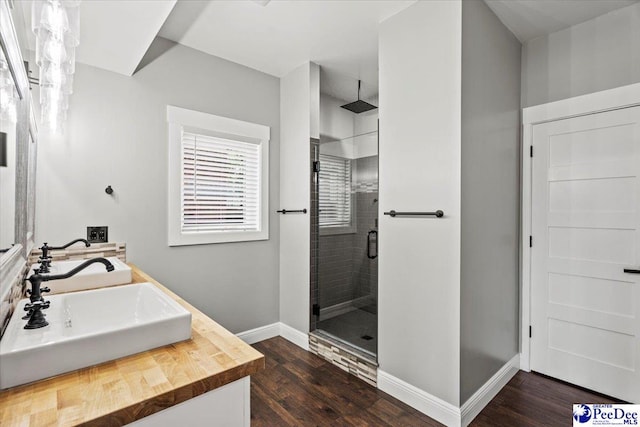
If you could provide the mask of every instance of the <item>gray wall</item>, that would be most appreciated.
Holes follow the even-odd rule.
[[[529,41],[523,46],[522,59],[522,106],[527,107],[589,93],[640,82],[640,3],[638,3],[555,33]]]
[[[231,331],[238,332],[279,321],[279,223],[275,211],[279,205],[279,118],[280,104],[279,79],[239,65],[178,45],[172,47],[167,40],[157,38],[155,47],[168,50],[131,77],[124,76],[81,64],[77,64],[66,134],[62,139],[41,137],[38,169],[37,242],[64,243],[74,238],[85,236],[87,225],[109,225],[109,240],[127,242],[128,259]],[[270,239],[266,241],[175,247],[167,247],[167,133],[166,104],[271,126],[270,161]],[[113,196],[106,195],[104,189],[109,184],[115,189]]]
[[[379,254],[379,306],[378,385],[381,390],[397,394],[394,377],[456,406],[459,402],[460,344],[460,284],[461,88],[461,2],[445,1],[420,1],[382,22],[379,28],[380,133],[379,144],[379,212],[394,210],[415,211],[441,209],[445,212],[445,218],[392,218],[387,215],[379,215],[380,245]]]
[[[460,403],[462,404],[509,360],[518,353],[518,300],[519,148],[520,62],[521,44],[482,1],[464,0],[462,6],[462,206],[461,235],[461,316]]]
[[[309,206],[311,198],[309,181],[311,173],[310,164],[311,149],[310,138],[319,139],[318,123],[319,119],[319,65],[308,62],[291,71],[280,79],[280,207],[287,209],[298,209]],[[282,331],[285,337],[303,348],[308,347],[307,335],[310,325],[310,301],[311,247],[310,243],[311,223],[309,215],[280,215],[279,301],[280,320],[286,327]]]

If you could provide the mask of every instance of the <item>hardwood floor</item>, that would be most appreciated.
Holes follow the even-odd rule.
[[[471,423],[473,427],[504,426],[561,426],[572,425],[572,404],[577,403],[620,403],[622,402],[539,374],[520,371],[511,380]]]
[[[408,426],[440,426],[441,424],[383,392],[382,392],[314,355],[279,337],[277,337],[252,345],[266,356],[266,369],[251,377],[251,414],[252,426]]]
[[[266,369],[251,377],[251,416],[252,426],[415,426],[441,426],[441,424],[385,393],[348,374],[320,358],[279,337],[252,345],[266,356]],[[562,426],[571,424],[572,403],[613,403],[610,399],[537,374],[519,372],[473,422],[471,426]]]

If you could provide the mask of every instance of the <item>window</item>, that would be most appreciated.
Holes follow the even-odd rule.
[[[183,131],[182,136],[182,210],[181,229],[183,233],[206,231],[259,231],[257,207],[259,195],[258,162],[260,145],[224,139]]]
[[[323,234],[331,234],[330,228],[333,232],[353,232],[352,202],[351,181],[351,160],[343,158],[326,155],[320,155],[319,187],[319,226],[325,229]]]
[[[170,246],[258,240],[268,239],[268,159],[269,127],[175,107],[167,106],[167,117],[169,124],[169,189],[168,242]]]

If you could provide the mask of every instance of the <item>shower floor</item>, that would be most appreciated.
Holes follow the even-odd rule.
[[[317,322],[317,328],[369,353],[375,357],[377,349],[377,315],[361,309],[357,309],[328,319]]]

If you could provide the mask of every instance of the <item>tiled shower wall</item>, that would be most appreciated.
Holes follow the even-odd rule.
[[[373,259],[367,258],[367,245],[368,233],[373,230],[377,232],[377,205],[378,191],[368,193],[356,193],[358,203],[357,216],[357,231],[354,237],[352,283],[354,290],[354,299],[358,299],[369,296],[373,299],[377,294],[377,285],[378,279],[377,275],[378,265],[378,261],[377,257]],[[370,301],[361,301],[362,305],[373,305],[372,311],[375,313],[375,300]],[[371,249],[372,255],[376,253],[377,238],[376,243]]]
[[[321,285],[321,291],[319,297],[320,306],[324,308],[354,299],[353,273],[354,257],[354,244],[353,233],[349,234],[321,235],[319,238],[318,278]]]
[[[353,248],[354,260],[352,279],[354,290],[354,299],[358,300],[361,306],[375,313],[376,307],[378,276],[378,258],[371,259],[367,258],[367,240],[369,231],[378,231],[378,156],[356,159],[354,182],[357,206],[356,213],[357,232],[354,236],[354,244]],[[372,246],[372,255],[377,254],[377,238]],[[370,297],[363,301],[362,297]]]
[[[317,268],[317,279],[312,275],[312,288],[319,285],[321,289],[317,293],[320,307],[324,308],[357,299],[371,310],[375,310],[375,298],[377,294],[377,259],[372,260],[367,257],[367,233],[372,230],[377,230],[378,188],[378,155],[355,160],[352,166],[354,198],[354,206],[356,210],[356,233],[319,236],[316,253],[312,263],[312,269]],[[314,239],[317,233],[312,233],[312,257],[314,257]],[[317,200],[315,189],[312,185],[312,200]],[[363,301],[361,297],[372,297]],[[312,205],[312,217],[318,217],[314,214]],[[312,330],[316,326],[312,323]],[[312,231],[314,226],[312,219]]]

